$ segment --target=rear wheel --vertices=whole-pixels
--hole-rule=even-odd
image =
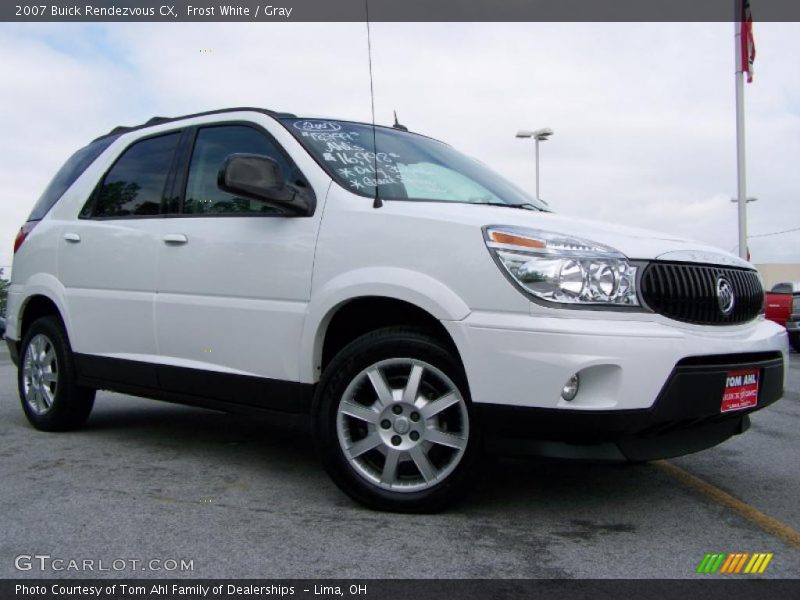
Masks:
[[[387,328],[364,335],[344,348],[330,364],[322,378],[315,401],[315,434],[326,470],[341,489],[356,500],[372,508],[408,512],[428,512],[441,509],[461,495],[469,481],[477,456],[477,430],[471,418],[471,407],[463,369],[450,351],[435,338],[423,332],[404,328]]]
[[[18,388],[23,409],[30,423],[38,429],[48,431],[61,431],[78,427],[86,421],[93,406],[95,391],[77,385],[71,349],[62,324],[56,317],[48,316],[36,320],[29,328],[22,341],[18,374]]]
[[[793,333],[789,335],[789,340],[791,345],[795,352],[800,353],[800,333]]]

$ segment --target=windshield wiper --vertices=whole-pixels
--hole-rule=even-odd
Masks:
[[[498,202],[483,201],[479,202],[475,202],[472,204],[477,204],[484,205],[504,207],[520,209],[540,211],[545,211],[545,209],[536,206],[530,203],[508,203]]]

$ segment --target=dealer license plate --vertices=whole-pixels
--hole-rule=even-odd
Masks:
[[[736,370],[727,372],[721,407],[722,413],[746,409],[757,406],[759,382],[759,369],[745,369],[743,370]]]

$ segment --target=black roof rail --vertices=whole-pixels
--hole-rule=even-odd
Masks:
[[[245,111],[250,112],[257,112],[277,118],[293,118],[297,116],[290,113],[273,111],[268,109],[253,107],[232,107],[207,111],[174,117],[162,117],[156,116],[151,118],[143,124],[132,126],[118,126],[114,128],[109,132],[94,139],[93,142],[113,136],[118,136],[129,132],[167,123],[178,121],[191,118],[211,115]]]

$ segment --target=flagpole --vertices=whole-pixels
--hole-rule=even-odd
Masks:
[[[736,63],[735,83],[736,93],[736,135],[737,157],[737,182],[738,204],[738,237],[739,257],[748,260],[746,209],[746,181],[745,158],[745,132],[744,109],[744,78],[742,40],[742,21],[744,17],[740,8],[736,12],[738,20],[734,22],[735,30],[735,47]],[[740,6],[741,0],[736,0]]]

